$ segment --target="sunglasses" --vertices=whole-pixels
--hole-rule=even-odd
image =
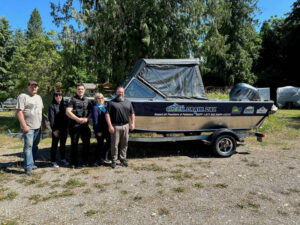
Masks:
[[[62,94],[55,94],[55,97],[62,96]]]
[[[99,97],[96,99],[105,99],[103,97]]]

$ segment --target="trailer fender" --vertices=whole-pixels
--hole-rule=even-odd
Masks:
[[[209,137],[211,143],[215,143],[214,142],[220,135],[224,135],[226,134],[231,136],[235,138],[236,141],[242,142],[243,140],[233,131],[229,129],[223,128],[225,129],[219,129],[212,134],[211,133],[210,139]]]

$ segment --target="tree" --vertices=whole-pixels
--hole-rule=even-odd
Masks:
[[[77,20],[78,24],[83,24],[84,27],[80,33],[83,38],[85,45],[84,46],[87,64],[87,70],[97,78],[98,82],[110,81],[117,85],[121,83],[133,67],[135,62],[140,58],[183,58],[188,57],[200,47],[199,42],[203,35],[201,27],[204,25],[201,22],[204,9],[204,1],[200,0],[191,0],[187,1],[175,0],[165,1],[151,0],[147,1],[141,0],[113,0],[105,1],[81,0],[81,8],[77,13],[72,7],[72,0],[67,0],[63,6],[52,4],[52,14],[56,23],[62,18],[62,22],[67,22],[72,16]]]
[[[253,18],[257,9],[256,4],[257,0],[225,0],[221,1],[210,1],[207,6],[210,13],[208,22],[210,28],[203,44],[203,50],[205,53],[205,58],[208,68],[204,68],[207,74],[216,85],[216,81],[220,85],[232,85],[241,82],[254,83],[256,78],[252,70],[253,61],[258,57],[258,52],[260,45],[260,39],[254,28],[256,22]]]
[[[14,51],[14,47],[12,41],[11,42],[12,31],[8,28],[10,28],[9,23],[5,18],[6,17],[2,17],[0,20],[0,101],[2,101],[8,97],[14,85],[14,81],[11,76],[12,75],[10,69],[10,63],[11,63]]]
[[[37,35],[42,33],[43,32],[42,23],[41,17],[38,10],[35,8],[31,14],[29,21],[27,24],[27,38],[29,39],[33,39],[37,37]]]
[[[59,79],[60,63],[60,56],[57,49],[58,45],[58,41],[53,31],[44,34],[38,34],[33,40],[28,40],[24,46],[20,46],[17,50],[13,58],[13,73],[17,75],[17,80],[16,87],[18,91],[23,90],[27,84],[29,80],[35,80],[39,83],[40,87],[39,93],[44,95],[50,91],[50,87]]]
[[[300,0],[298,0],[294,2],[292,10],[288,15],[285,20],[285,25],[283,30],[284,38],[284,42],[286,57],[286,61],[284,69],[285,71],[284,83],[287,85],[296,85],[300,86],[300,77],[295,75],[299,73],[298,63],[299,64],[300,41]]]
[[[297,0],[293,5],[292,11],[288,14],[286,18],[281,18],[273,17],[267,21],[264,22],[260,32],[261,40],[262,38],[262,47],[260,51],[260,55],[255,65],[255,70],[259,77],[257,84],[262,86],[265,85],[270,86],[274,90],[278,87],[294,85],[298,85],[300,82],[299,76],[295,76],[298,72],[298,56],[300,49],[300,0]]]

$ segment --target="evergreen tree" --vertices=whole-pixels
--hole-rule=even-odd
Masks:
[[[191,0],[187,1],[175,0],[165,1],[151,0],[147,1],[141,0],[111,0],[105,1],[81,0],[81,8],[77,13],[71,6],[73,1],[67,0],[63,7],[52,5],[52,14],[56,23],[59,24],[59,19],[63,18],[63,22],[68,21],[72,12],[75,19],[84,26],[80,34],[83,38],[85,44],[84,48],[87,62],[87,70],[97,78],[99,83],[109,80],[116,85],[120,84],[133,67],[136,61],[140,58],[184,58],[188,57],[200,47],[199,42],[202,32],[201,28],[203,25],[201,22],[205,6],[203,0]]]
[[[10,64],[12,60],[14,49],[14,48],[13,44],[11,40],[12,32],[9,28],[10,28],[9,23],[5,18],[6,17],[2,17],[0,20],[0,101],[6,100],[5,99],[9,96],[9,92],[10,92],[14,85],[14,81],[11,77]]]
[[[36,38],[38,34],[42,34],[43,30],[42,26],[42,22],[41,17],[38,10],[35,8],[31,14],[29,21],[27,24],[27,37],[28,39],[32,39]]]
[[[254,28],[256,22],[253,18],[256,10],[256,0],[224,0],[222,1],[211,1],[207,6],[211,13],[211,17],[208,21],[210,28],[203,44],[203,49],[205,53],[207,65],[208,68],[204,68],[207,75],[214,84],[223,85],[232,85],[239,82],[246,82],[252,84],[254,83],[256,78],[252,70],[253,62],[258,56],[258,52],[260,45],[260,39]]]

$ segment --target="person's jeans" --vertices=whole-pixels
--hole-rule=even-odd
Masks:
[[[24,167],[25,171],[31,170],[34,164],[34,162],[36,158],[38,149],[38,145],[40,141],[41,130],[40,128],[38,129],[30,129],[28,133],[23,133],[24,141],[23,155],[24,157]]]

